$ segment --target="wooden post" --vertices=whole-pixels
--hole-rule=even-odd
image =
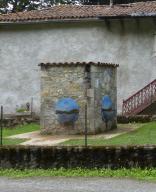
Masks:
[[[87,125],[87,104],[85,104],[85,147],[87,147],[87,136],[88,132]]]
[[[33,115],[33,96],[31,99],[31,119]]]
[[[1,114],[0,127],[0,144],[2,147],[3,143],[3,106],[1,106]]]

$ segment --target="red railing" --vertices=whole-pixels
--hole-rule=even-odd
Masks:
[[[123,101],[122,112],[123,115],[135,115],[141,112],[142,111],[152,103],[155,101],[156,101],[156,79],[150,83],[133,95],[126,100]]]

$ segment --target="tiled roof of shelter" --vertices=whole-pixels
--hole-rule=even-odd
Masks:
[[[46,66],[44,67],[53,66],[62,66],[62,65],[66,66],[75,65],[73,66],[82,65],[89,65],[104,66],[113,67],[117,67],[120,65],[116,64],[109,63],[99,62],[60,62],[56,63],[40,63],[39,66]]]

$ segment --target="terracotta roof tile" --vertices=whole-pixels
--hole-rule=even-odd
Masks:
[[[71,65],[77,66],[78,65],[93,65],[104,66],[113,67],[117,67],[120,65],[116,64],[109,63],[97,62],[60,62],[56,63],[40,63],[39,66],[46,66],[44,67],[53,66],[61,66],[62,65],[66,66]]]
[[[115,6],[111,7],[108,5],[66,5],[54,6],[50,8],[41,10],[37,10],[25,12],[12,13],[8,14],[1,14],[0,17],[0,22],[25,22],[41,20],[42,21],[55,20],[55,19],[59,20],[72,19],[83,19],[92,18],[96,19],[100,17],[140,17],[144,16],[145,17],[156,16],[156,1],[149,1],[147,2],[137,2],[137,3],[114,5]]]

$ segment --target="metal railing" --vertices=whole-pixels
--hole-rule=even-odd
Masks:
[[[143,88],[130,97],[127,100],[123,100],[122,110],[122,114],[125,115],[135,115],[141,112],[142,111],[155,101],[156,101],[156,79],[154,80]]]

